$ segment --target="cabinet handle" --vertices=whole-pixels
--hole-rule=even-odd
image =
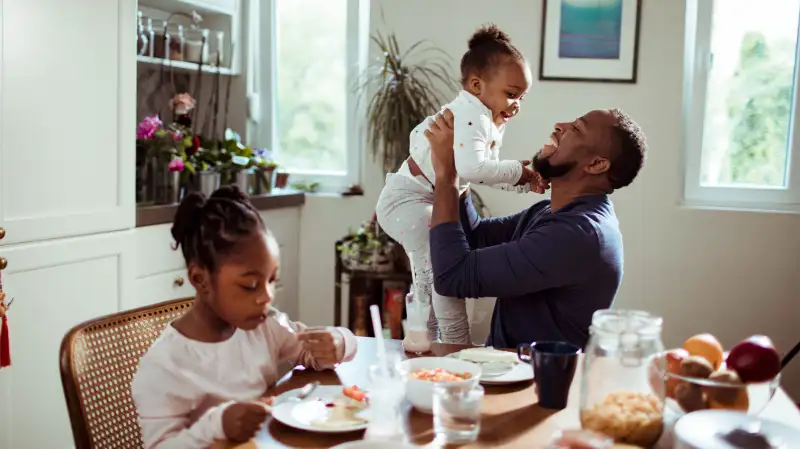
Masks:
[[[184,281],[185,282],[183,277],[177,277],[174,281],[174,285],[178,287],[180,287],[184,285]]]
[[[2,270],[6,268],[8,264],[7,263],[7,259],[0,257],[0,270]]]
[[[6,236],[6,232],[4,228],[2,227],[0,227],[0,240],[1,240]]]

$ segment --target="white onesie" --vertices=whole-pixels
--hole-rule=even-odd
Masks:
[[[376,208],[377,217],[380,225],[387,234],[402,245],[409,256],[412,267],[415,298],[432,301],[434,316],[428,322],[429,330],[434,337],[438,334],[444,343],[471,344],[466,307],[464,299],[443,297],[433,290],[433,270],[430,261],[429,232],[433,201],[433,183],[435,179],[429,143],[424,135],[435,116],[431,116],[417,126],[410,135],[410,154],[425,176],[413,176],[407,163],[403,163],[397,173],[388,174]],[[515,160],[499,160],[499,152],[505,127],[494,125],[491,111],[475,96],[462,90],[455,100],[443,107],[451,110],[454,115],[454,141],[455,163],[459,178],[459,191],[464,192],[471,182],[523,193],[531,191],[529,185],[515,186],[523,172],[522,162]]]
[[[521,162],[517,160],[499,160],[499,151],[506,125],[498,126],[494,123],[491,110],[484,105],[478,98],[468,92],[462,90],[452,102],[442,107],[448,109],[454,114],[454,146],[456,170],[459,176],[459,190],[463,192],[471,182],[491,186],[505,190],[514,190],[522,193],[530,191],[530,185],[514,186],[520,179],[523,169]],[[432,164],[430,145],[424,133],[436,116],[430,116],[412,131],[410,138],[410,154],[430,183],[435,183],[435,175]]]

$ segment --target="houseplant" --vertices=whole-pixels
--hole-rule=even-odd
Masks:
[[[426,41],[418,41],[402,52],[394,32],[384,35],[380,31],[370,38],[381,53],[378,59],[368,67],[356,87],[359,97],[370,96],[366,107],[367,129],[367,138],[373,157],[382,156],[382,166],[385,173],[395,171],[409,155],[409,136],[415,126],[437,111],[444,103],[446,96],[455,90],[455,82],[449,74],[449,59],[444,52]]]
[[[382,231],[374,214],[372,219],[364,223],[355,231],[351,230],[338,247],[342,263],[348,270],[380,272],[389,272],[393,270],[395,261],[394,252],[395,243]]]

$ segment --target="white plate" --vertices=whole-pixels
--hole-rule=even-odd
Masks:
[[[488,373],[481,376],[480,383],[487,385],[503,385],[529,381],[533,379],[534,375],[532,366],[528,363],[520,362],[513,363],[511,369],[506,373],[498,375],[487,375]],[[460,352],[449,354],[450,357],[461,359]],[[487,362],[493,364],[500,363],[498,362]],[[469,361],[476,363],[473,359]],[[478,362],[479,366],[484,364]]]
[[[333,447],[332,449],[417,449],[420,447],[405,443],[386,441],[370,441],[360,440],[341,444]]]
[[[327,415],[330,411],[326,404],[331,402],[335,399],[344,397],[342,393],[343,386],[318,386],[310,396],[301,401],[294,399],[300,389],[292,390],[282,394],[275,399],[272,412],[272,417],[285,425],[295,428],[312,432],[323,433],[346,433],[366,429],[367,422],[345,427],[333,428],[325,428],[316,426],[311,423]],[[365,418],[366,410],[358,412],[357,416]]]

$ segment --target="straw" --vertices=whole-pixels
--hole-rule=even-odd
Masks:
[[[375,337],[377,341],[378,351],[378,356],[381,372],[384,378],[388,380],[387,357],[383,335],[381,322],[379,309],[377,305],[371,305],[370,310]]]

